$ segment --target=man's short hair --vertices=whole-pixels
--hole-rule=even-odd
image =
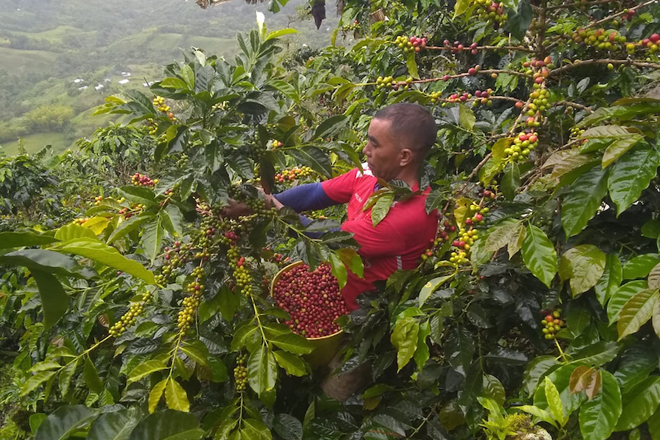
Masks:
[[[407,148],[413,151],[419,160],[423,159],[436,141],[437,133],[437,128],[434,117],[431,114],[428,109],[420,105],[411,103],[398,103],[383,108],[374,115],[374,119],[389,121],[391,125],[391,134],[402,144],[401,148]]]

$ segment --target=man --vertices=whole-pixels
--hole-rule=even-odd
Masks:
[[[363,211],[363,207],[371,195],[378,187],[378,178],[388,182],[394,180],[404,181],[415,191],[419,189],[420,172],[426,155],[436,140],[437,129],[434,119],[427,109],[416,104],[402,103],[382,108],[373,118],[368,130],[368,141],[363,150],[366,160],[361,173],[358,168],[325,182],[302,185],[275,195],[267,195],[267,200],[278,209],[286,205],[298,212],[321,209],[338,204],[348,203],[348,218],[341,226],[341,230],[351,232],[360,246],[359,253],[363,260],[365,270],[363,280],[350,272],[348,281],[342,293],[350,311],[358,308],[356,298],[361,293],[374,290],[373,283],[378,280],[385,280],[398,269],[415,269],[420,257],[435,237],[438,220],[436,213],[426,214],[425,204],[430,188],[425,188],[422,194],[394,203],[387,215],[375,228],[372,223],[371,210]]]

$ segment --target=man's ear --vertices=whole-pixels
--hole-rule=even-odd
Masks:
[[[403,148],[400,152],[401,157],[400,162],[400,166],[403,167],[408,166],[413,160],[414,155],[412,151],[411,150],[407,148]]]

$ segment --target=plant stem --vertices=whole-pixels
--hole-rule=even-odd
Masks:
[[[554,76],[565,71],[570,70],[574,68],[592,64],[603,64],[624,65],[648,68],[660,69],[660,63],[645,62],[637,61],[630,59],[623,60],[611,59],[590,59],[577,62],[577,61],[572,64],[568,64],[564,66],[554,69],[549,72],[549,76]]]

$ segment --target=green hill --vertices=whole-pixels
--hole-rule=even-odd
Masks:
[[[87,136],[106,121],[88,117],[92,109],[102,103],[105,96],[130,88],[144,89],[143,83],[161,77],[162,66],[180,58],[180,48],[199,47],[210,53],[232,58],[238,50],[235,34],[255,28],[257,10],[265,13],[267,27],[272,30],[293,26],[301,33],[287,38],[293,43],[289,50],[294,50],[303,43],[315,48],[328,44],[337,19],[332,16],[318,32],[309,17],[300,12],[307,0],[292,0],[277,15],[267,12],[265,3],[253,5],[237,0],[225,3],[203,10],[190,0],[114,0],[110,2],[102,0],[5,0],[0,3],[0,103],[4,110],[0,115],[0,143],[9,154],[17,151],[19,136],[28,150],[39,150],[45,143],[52,143],[55,149],[67,148],[80,136]],[[73,110],[73,117],[57,132],[35,132],[29,120],[30,111],[50,106],[61,106]],[[122,72],[130,72],[131,77],[123,76]],[[128,78],[128,84],[118,83]]]

